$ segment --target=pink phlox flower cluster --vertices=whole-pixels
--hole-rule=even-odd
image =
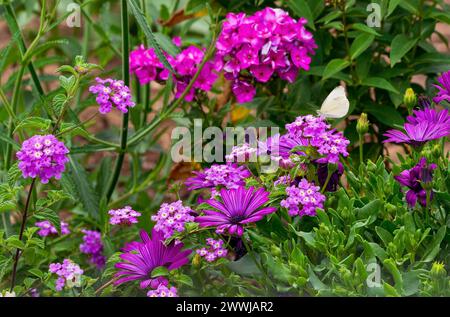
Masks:
[[[64,143],[60,141],[53,135],[49,134],[50,135],[36,135],[28,139],[23,142],[21,150],[16,153],[16,156],[19,161],[18,167],[22,172],[23,178],[34,178],[39,177],[42,184],[48,183],[50,178],[60,179],[65,169],[65,165],[69,160],[67,156],[69,152]]]
[[[296,79],[299,69],[309,70],[312,55],[317,47],[311,33],[306,30],[305,25],[308,21],[303,18],[296,20],[290,17],[286,11],[278,8],[266,8],[248,16],[244,13],[228,13],[216,45],[216,57],[220,59],[227,79],[232,81],[232,90],[239,103],[252,101],[256,91],[252,81],[266,83],[275,75],[291,83]]]

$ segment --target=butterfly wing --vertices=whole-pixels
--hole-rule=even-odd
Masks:
[[[338,86],[329,94],[323,103],[319,111],[318,112],[325,117],[330,118],[341,118],[345,116],[348,112],[349,108],[349,101],[346,96],[345,89],[343,86]]]

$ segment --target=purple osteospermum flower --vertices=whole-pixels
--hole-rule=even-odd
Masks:
[[[238,166],[237,164],[233,164],[227,163],[229,164],[221,164],[223,165],[215,164],[210,167],[202,172],[193,172],[196,176],[187,179],[185,183],[190,191],[191,190],[206,188],[213,188],[218,186],[222,186],[229,189],[237,188],[240,186],[245,185],[245,179],[251,176],[251,174],[248,169],[244,166]]]
[[[447,136],[450,132],[450,117],[447,109],[438,112],[434,109],[427,108],[422,110],[415,110],[412,115],[407,117],[408,122],[403,125],[406,133],[396,130],[389,130],[384,135],[389,138],[383,142],[408,143],[416,147],[420,146],[429,141],[441,138]]]
[[[38,222],[35,223],[36,228],[37,227],[41,229],[36,233],[40,236],[45,237],[51,235],[58,235],[58,231],[57,230],[50,221],[46,220]],[[61,235],[66,235],[70,233],[69,226],[68,228],[68,223],[61,221],[60,225],[61,229]]]
[[[138,212],[133,210],[130,206],[125,206],[124,208],[115,210],[109,210],[108,213],[111,217],[110,220],[110,224],[117,225],[129,225],[133,224],[138,223],[138,221],[137,217],[141,216],[141,213]]]
[[[69,150],[65,147],[64,143],[59,141],[54,135],[36,135],[23,142],[21,150],[16,153],[16,156],[19,161],[18,167],[22,172],[23,178],[34,178],[39,177],[42,183],[48,183],[49,179],[53,177],[60,180],[62,172],[65,170],[65,165],[69,160],[67,156]]]
[[[119,110],[124,113],[128,113],[128,108],[134,107],[135,104],[132,99],[129,87],[126,86],[122,80],[116,80],[108,78],[106,79],[96,78],[97,84],[89,87],[90,92],[97,95],[96,100],[100,107],[99,110],[100,113],[105,114],[111,111],[112,107],[115,106]]]
[[[60,263],[51,263],[49,266],[49,271],[58,275],[58,278],[56,282],[56,290],[61,291],[65,286],[69,288],[76,286],[81,286],[81,276],[84,272],[78,265],[69,259],[65,259],[62,264]]]
[[[169,289],[166,285],[160,284],[157,288],[156,290],[152,290],[148,291],[147,296],[150,297],[178,297],[177,293],[177,289],[174,287],[170,287]]]
[[[101,233],[97,231],[87,230],[82,230],[84,235],[83,242],[80,246],[80,250],[82,253],[90,255],[90,262],[95,265],[99,268],[103,268],[106,262],[106,258],[103,254],[103,244],[101,240]]]
[[[280,205],[288,209],[288,215],[293,216],[299,215],[300,217],[305,215],[312,216],[316,216],[316,208],[323,208],[323,203],[325,200],[325,196],[320,193],[320,187],[308,182],[306,179],[302,179],[298,185],[294,185],[286,188],[287,198],[281,201]]]
[[[410,188],[406,193],[406,200],[408,204],[411,208],[415,206],[417,201],[423,206],[426,207],[426,191],[423,187],[423,183],[430,183],[432,180],[432,175],[433,171],[437,168],[436,164],[429,164],[428,166],[425,158],[421,158],[418,164],[409,170],[405,170],[398,175],[394,177],[401,185]],[[430,199],[432,199],[432,191],[430,194]]]
[[[243,185],[238,188],[229,190],[223,189],[220,192],[221,202],[215,199],[211,199],[205,202],[217,210],[204,210],[205,215],[196,217],[196,222],[200,223],[200,227],[216,227],[216,233],[222,233],[227,232],[232,235],[242,236],[244,229],[244,225],[250,223],[259,221],[266,215],[276,211],[276,207],[267,207],[261,208],[268,200],[269,193],[262,188],[256,190],[252,187],[246,190]]]
[[[450,102],[450,70],[441,75],[438,79],[439,83],[442,85],[440,86],[438,85],[434,85],[439,91],[437,95],[433,98],[434,103],[439,103],[445,100],[445,101]]]
[[[189,207],[183,206],[182,202],[183,201],[179,200],[169,204],[164,202],[160,207],[160,208],[157,214],[152,216],[151,219],[156,222],[154,229],[163,233],[165,239],[169,238],[176,232],[181,232],[185,230],[185,223],[194,221],[193,210]]]
[[[143,242],[136,242],[124,253],[119,256],[125,261],[118,263],[114,266],[120,270],[114,275],[117,279],[114,284],[117,285],[130,281],[138,280],[141,281],[140,286],[142,288],[150,287],[154,289],[161,284],[167,286],[167,280],[161,277],[157,278],[151,278],[151,274],[154,269],[161,266],[165,266],[170,271],[178,268],[188,263],[189,259],[188,257],[192,250],[182,250],[184,244],[180,242],[176,244],[173,242],[168,245],[164,245],[164,239],[162,233],[155,230],[152,231],[151,239],[146,232],[141,230],[140,235]]]

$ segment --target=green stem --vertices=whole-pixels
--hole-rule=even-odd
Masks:
[[[130,82],[129,65],[129,32],[128,15],[127,0],[121,0],[121,12],[122,34],[122,73],[124,84],[129,87]],[[113,193],[119,178],[125,155],[127,147],[128,126],[129,118],[129,111],[123,115],[121,134],[120,152],[116,161],[113,174],[110,182],[106,196],[107,203],[109,201]]]
[[[2,221],[4,229],[4,230],[6,237],[9,237],[8,226],[6,219],[6,213],[4,212],[2,212]]]
[[[331,173],[328,169],[327,176],[327,177],[323,186],[321,190],[322,195],[325,191],[330,180],[333,173]]]
[[[359,152],[360,164],[363,164],[363,135],[360,134],[359,137]]]
[[[24,229],[25,231],[26,221],[28,216],[28,212],[31,199],[33,191],[35,186],[36,178],[34,178],[30,186],[23,214],[22,215],[22,221],[19,233],[19,240],[22,241],[23,235]],[[15,284],[17,269],[18,263],[20,256],[20,249],[17,249],[15,255],[13,268],[12,275],[12,279],[10,291],[13,291]]]

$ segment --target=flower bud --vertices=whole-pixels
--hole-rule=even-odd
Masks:
[[[409,113],[411,114],[413,110],[417,103],[417,97],[412,88],[408,88],[405,93],[404,96],[403,101],[407,108]]]
[[[444,264],[441,262],[434,262],[430,271],[430,275],[435,278],[439,278],[446,277],[447,275]]]
[[[358,134],[362,135],[368,132],[369,128],[369,123],[368,118],[366,113],[361,113],[360,117],[357,122],[357,126],[356,127]]]

